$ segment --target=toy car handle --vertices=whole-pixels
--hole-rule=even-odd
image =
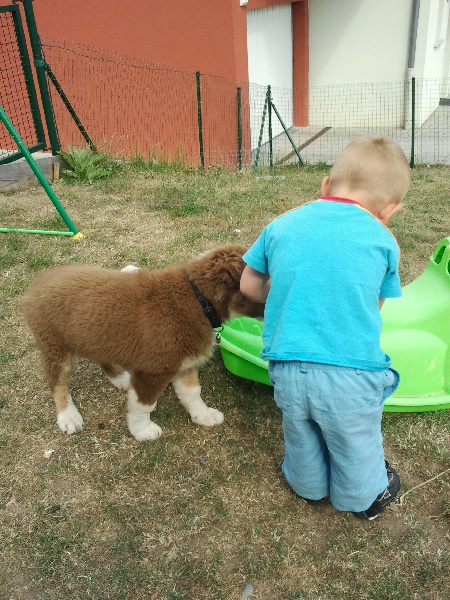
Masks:
[[[450,278],[450,237],[445,237],[447,238],[442,239],[436,248],[431,259],[434,263],[436,265],[446,273]]]

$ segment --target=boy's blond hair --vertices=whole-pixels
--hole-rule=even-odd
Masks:
[[[410,167],[403,151],[397,143],[384,136],[369,136],[356,139],[347,145],[335,161],[330,173],[330,185],[331,193],[335,195],[336,189],[345,188],[352,191],[362,190],[369,194],[374,201],[380,202],[395,201],[400,202],[407,193],[410,183]]]

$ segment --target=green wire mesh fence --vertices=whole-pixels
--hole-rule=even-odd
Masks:
[[[299,163],[298,153],[306,164],[324,163],[331,164],[346,144],[357,136],[369,134],[386,134],[401,145],[412,164],[450,164],[450,79],[416,80],[413,94],[413,81],[316,87],[305,90],[270,89],[274,109],[271,116],[271,136],[267,120],[260,132],[268,87],[209,75],[189,72],[69,41],[43,37],[42,45],[46,61],[96,148],[114,156],[126,158],[136,156],[169,162],[179,161],[192,166],[241,168],[253,166],[258,153],[258,166]],[[86,142],[55,87],[51,84],[50,89],[61,146],[86,146]],[[299,103],[303,103],[302,109],[309,125],[300,127],[294,125]]]
[[[170,162],[178,160],[190,165],[238,167],[254,165],[268,87],[202,74],[187,72],[76,43],[43,37],[46,59],[66,92],[97,148],[126,157],[136,154]],[[262,134],[258,160],[259,165],[299,163],[292,141],[306,164],[323,163],[331,164],[346,144],[357,136],[369,134],[386,134],[399,143],[413,163],[450,164],[450,107],[446,101],[450,95],[450,79],[418,80],[414,97],[411,81],[403,82],[314,87],[304,92],[272,88],[271,97],[277,113],[272,115],[272,140],[270,144],[267,122]],[[53,101],[59,132],[63,145],[81,146],[84,142],[61,102],[54,93]],[[308,127],[294,127],[294,103],[300,98],[307,104]],[[412,121],[412,105],[415,101],[416,120]],[[199,119],[199,98],[201,103],[201,119]]]

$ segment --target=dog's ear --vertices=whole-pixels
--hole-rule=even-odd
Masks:
[[[222,278],[223,282],[230,288],[239,289],[241,276],[245,267],[245,263],[242,259],[243,252],[239,247],[225,252],[221,257],[218,257],[218,264],[221,264]]]
[[[242,257],[246,250],[245,247],[238,245],[231,245],[217,248],[209,255],[211,273],[214,272],[214,278],[216,285],[223,284],[230,289],[239,289],[241,276],[245,266]]]
[[[242,258],[239,254],[232,254],[227,262],[227,270],[231,277],[237,288],[239,288],[242,274],[245,267],[245,264]]]

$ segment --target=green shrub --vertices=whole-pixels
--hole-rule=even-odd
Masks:
[[[59,151],[60,154],[72,170],[67,170],[63,171],[63,179],[74,179],[78,182],[91,184],[95,181],[109,176],[115,173],[119,167],[119,162],[104,154],[95,152],[85,148],[77,148],[69,146],[69,152]]]

